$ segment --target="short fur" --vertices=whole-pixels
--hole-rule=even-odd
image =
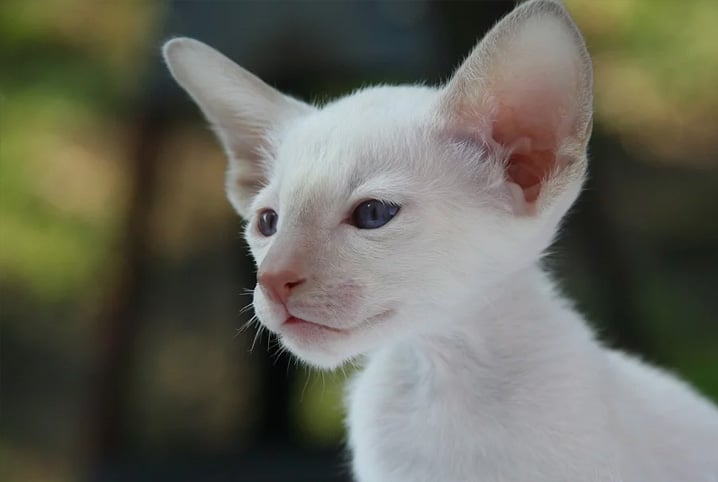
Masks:
[[[283,344],[305,363],[332,369],[349,360],[363,360],[363,368],[350,384],[347,395],[349,440],[356,479],[362,482],[541,481],[718,482],[718,410],[675,377],[603,346],[541,268],[540,257],[556,235],[560,221],[580,191],[585,174],[592,113],[592,77],[590,60],[581,36],[564,7],[555,1],[533,0],[520,6],[485,37],[446,85],[438,88],[411,86],[365,88],[319,108],[285,96],[206,45],[188,38],[171,39],[163,49],[171,73],[195,100],[215,129],[228,154],[227,193],[234,207],[247,221],[246,236],[260,272],[253,305],[261,323],[280,337]],[[385,200],[402,206],[397,216],[380,229],[358,229],[350,223],[353,207],[365,199]],[[278,232],[266,238],[257,230],[258,214],[268,207],[279,213]],[[286,323],[289,315],[312,323]]]

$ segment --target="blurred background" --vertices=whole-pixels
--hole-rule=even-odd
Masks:
[[[223,196],[224,157],[194,105],[171,80],[158,55],[162,40],[175,35],[191,35],[216,47],[276,87],[308,100],[321,101],[373,82],[443,82],[497,18],[511,10],[514,2],[366,1],[361,2],[5,0],[0,3],[0,283],[1,348],[0,479],[4,481],[348,481],[342,438],[341,386],[346,374],[314,374],[278,353],[275,341],[260,337],[251,352],[255,331],[238,332],[252,313],[241,313],[256,276],[241,237],[241,223]],[[590,181],[548,263],[580,310],[590,317],[603,339],[681,374],[707,396],[718,401],[718,88],[718,1],[566,0],[585,36],[596,67],[596,117]]]

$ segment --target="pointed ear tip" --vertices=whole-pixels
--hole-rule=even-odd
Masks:
[[[575,25],[575,23],[564,3],[560,0],[529,0],[519,5],[519,9],[523,9],[525,17],[523,18],[529,17],[535,14],[547,14],[550,16],[558,18],[571,25]]]
[[[525,8],[524,18],[530,17],[536,14],[549,16],[559,20],[572,34],[580,51],[580,56],[590,64],[590,59],[584,37],[572,16],[562,0],[528,0],[519,6]]]
[[[186,37],[176,37],[168,40],[162,45],[162,53],[165,60],[168,64],[172,61],[176,59],[180,52],[204,47],[206,45],[192,38]]]
[[[567,9],[563,1],[559,0],[529,0],[520,5],[523,6],[530,7],[538,9],[538,10],[551,11],[555,13],[564,15],[568,13]]]

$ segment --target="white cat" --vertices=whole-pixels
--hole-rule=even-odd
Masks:
[[[167,42],[163,52],[174,77],[192,96],[214,127],[228,154],[227,193],[234,207],[247,221],[246,236],[259,269],[253,305],[259,318],[297,357],[317,367],[334,368],[351,359],[364,359],[364,367],[351,384],[347,395],[349,436],[355,476],[361,482],[543,481],[718,482],[718,410],[681,381],[623,354],[601,347],[582,318],[557,291],[540,266],[541,255],[555,237],[560,221],[580,191],[586,170],[586,148],[592,125],[592,67],[582,37],[563,6],[550,0],[533,0],[518,7],[484,38],[443,88],[408,86],[367,88],[318,108],[281,94],[216,51],[195,40],[180,38]]]

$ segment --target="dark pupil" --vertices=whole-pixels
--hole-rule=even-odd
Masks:
[[[378,228],[384,225],[395,216],[399,209],[399,206],[376,200],[369,200],[359,205],[353,214],[353,224],[357,227],[363,229],[373,229]]]
[[[269,209],[262,212],[259,217],[258,228],[261,233],[265,236],[269,236],[273,235],[276,231],[278,216],[274,210]]]

